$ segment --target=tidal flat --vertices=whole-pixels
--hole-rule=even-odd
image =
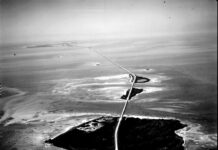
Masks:
[[[136,74],[151,79],[144,84],[136,84],[135,88],[144,90],[132,98],[128,106],[126,113],[126,117],[135,115],[149,119],[156,118],[160,119],[165,118],[176,120],[188,126],[176,131],[176,134],[182,138],[184,147],[189,150],[195,150],[216,149],[217,145],[217,70],[217,48],[216,37],[212,36],[191,36],[134,39],[99,41],[75,41],[70,44],[64,41],[52,44],[52,46],[39,46],[47,43],[35,44],[34,48],[28,43],[20,45],[9,45],[1,48],[1,53],[0,57],[1,65],[0,72],[1,86],[10,91],[15,91],[20,94],[8,94],[0,99],[1,116],[0,137],[0,149],[5,150],[12,149],[25,150],[34,149],[59,150],[60,148],[44,142],[47,140],[62,134],[72,128],[89,121],[104,116],[109,116],[118,117],[122,109],[125,100],[121,99],[121,95],[125,95],[130,86],[129,79],[129,75],[94,53],[86,49],[78,46],[90,45],[101,53],[130,70]],[[144,124],[148,119],[141,122]],[[99,65],[94,65],[97,61]]]

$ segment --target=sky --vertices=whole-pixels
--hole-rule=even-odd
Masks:
[[[38,41],[72,39],[72,40],[81,39],[121,38],[142,37],[183,34],[198,33],[202,32],[215,33],[217,32],[217,0],[0,0],[0,31],[1,41],[5,42]]]

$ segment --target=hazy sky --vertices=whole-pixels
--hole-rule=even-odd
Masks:
[[[124,37],[147,36],[171,34],[184,33],[213,32],[217,32],[217,4],[216,0],[1,0],[0,13],[1,21],[0,19],[1,40],[5,42],[12,41],[18,41],[59,39],[61,40],[65,38],[80,39],[87,39],[115,37]]]

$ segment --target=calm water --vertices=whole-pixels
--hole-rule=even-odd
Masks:
[[[2,97],[0,101],[0,108],[4,113],[0,121],[5,125],[0,128],[1,137],[0,141],[6,141],[1,144],[1,148],[34,149],[38,148],[45,149],[59,149],[44,144],[44,140],[61,133],[65,131],[69,128],[80,123],[102,115],[118,115],[122,108],[124,102],[120,98],[126,91],[130,85],[127,73],[119,69],[100,56],[86,48],[82,48],[77,46],[91,46],[96,50],[135,73],[149,78],[151,81],[145,84],[137,84],[136,87],[143,88],[143,93],[135,97],[130,103],[128,107],[127,114],[147,117],[176,118],[189,125],[188,127],[178,132],[185,140],[185,145],[188,149],[209,148],[217,147],[217,131],[216,127],[217,121],[217,87],[216,70],[217,58],[217,45],[214,37],[182,37],[180,38],[166,38],[127,40],[93,41],[79,42],[48,43],[29,45],[31,44],[9,46],[1,48],[0,65],[1,92],[7,91],[16,95]]]

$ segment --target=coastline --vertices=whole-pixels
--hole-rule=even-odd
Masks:
[[[164,143],[170,149],[177,147],[180,149],[184,149],[182,145],[184,142],[182,138],[174,132],[187,126],[179,121],[179,120],[154,118],[150,117],[149,119],[144,119],[147,117],[125,117],[121,125],[122,127],[120,133],[120,138],[118,139],[120,143],[126,143],[124,148],[122,144],[121,145],[121,149],[130,149],[135,148],[140,149],[149,148],[151,149],[159,147],[155,144],[150,144],[158,140],[161,144],[161,141],[165,141]],[[60,147],[68,149],[69,147],[77,149],[84,149],[88,149],[93,148],[101,150],[102,148],[107,149],[113,149],[113,134],[110,132],[113,131],[117,121],[118,117],[106,116],[103,116],[81,124],[77,126],[73,127],[65,132],[47,140],[44,142]],[[92,147],[93,142],[95,142],[95,137],[98,143],[93,144],[98,147]],[[81,145],[79,144],[80,138],[83,139]],[[144,145],[141,148],[136,146],[142,144]],[[141,139],[138,144],[136,138]],[[103,135],[104,142],[100,140]],[[166,137],[170,137],[169,138],[166,143]],[[126,142],[124,139],[131,140]],[[148,131],[148,137],[145,135]],[[92,137],[92,138],[88,139],[85,137]],[[171,141],[174,143],[172,147]],[[131,131],[131,134],[128,134],[129,131]],[[135,141],[137,143],[131,142],[131,141]],[[84,147],[85,144],[88,147]],[[130,130],[125,130],[126,129],[132,129]],[[133,132],[135,134],[132,136]],[[94,135],[93,138],[92,134]]]

